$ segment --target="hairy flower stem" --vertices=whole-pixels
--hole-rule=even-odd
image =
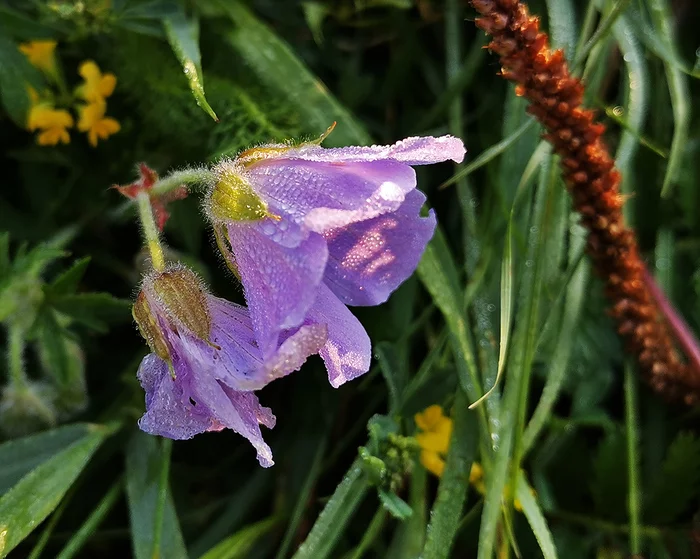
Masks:
[[[516,93],[530,100],[529,110],[546,128],[545,138],[551,143],[561,158],[564,178],[573,199],[574,207],[582,216],[582,224],[588,230],[587,251],[598,274],[604,282],[613,317],[627,350],[637,358],[642,373],[656,390],[671,398],[681,398],[688,403],[696,403],[700,397],[700,367],[693,360],[698,344],[692,337],[682,340],[681,347],[688,353],[689,365],[679,359],[664,319],[670,323],[674,320],[664,305],[652,295],[634,233],[624,223],[622,209],[624,198],[620,193],[620,174],[614,167],[614,162],[601,138],[605,129],[602,124],[594,122],[594,113],[582,107],[584,89],[582,83],[571,75],[562,50],[550,50],[547,34],[539,31],[539,20],[529,14],[526,4],[517,0],[471,0],[472,5],[483,16],[475,20],[475,24],[493,37],[487,48],[500,56],[503,77],[517,84]],[[686,346],[694,348],[690,353]]]
[[[151,195],[155,197],[160,197],[184,185],[185,185],[189,191],[191,186],[197,184],[208,184],[215,181],[215,176],[213,172],[206,168],[195,168],[191,169],[185,169],[173,172],[166,176],[156,182],[151,191]]]
[[[155,221],[151,204],[151,200],[147,192],[140,192],[136,197],[139,216],[142,226],[142,230],[145,243],[150,253],[152,264],[155,270],[160,271],[165,270],[165,261],[157,227]]]
[[[27,378],[24,366],[24,351],[25,347],[24,330],[17,326],[10,326],[7,333],[8,337],[8,364],[9,378],[12,384],[17,388],[22,388],[26,386],[27,382]]]

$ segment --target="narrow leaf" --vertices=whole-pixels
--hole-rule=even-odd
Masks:
[[[152,556],[159,493],[161,457],[157,438],[138,431],[133,436],[127,448],[126,464],[127,488],[133,550],[136,559],[157,559]],[[160,557],[171,559],[188,558],[170,491],[167,492],[162,518],[162,536],[160,542]]]
[[[521,469],[518,475],[515,496],[520,502],[524,514],[536,538],[545,559],[556,559],[557,555],[556,550],[552,536],[546,521],[532,490],[527,481],[524,474]]]
[[[56,278],[48,287],[48,291],[53,295],[60,295],[71,294],[75,292],[86,271],[91,259],[89,256],[75,261],[71,267]]]
[[[199,45],[199,21],[193,18],[188,20],[183,10],[166,17],[163,21],[164,28],[169,42],[174,53],[180,62],[197,104],[214,120],[218,122],[218,117],[207,101],[205,97]]]
[[[244,559],[250,556],[250,552],[254,544],[267,533],[271,531],[277,523],[277,518],[271,517],[248,526],[242,529],[220,543],[199,558],[202,559]]]

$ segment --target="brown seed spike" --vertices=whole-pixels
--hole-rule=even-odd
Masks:
[[[594,112],[582,106],[584,87],[579,80],[571,76],[563,51],[550,49],[547,35],[540,32],[538,19],[530,15],[525,3],[518,0],[472,0],[472,6],[485,17],[476,20],[476,24],[494,37],[489,48],[501,57],[502,76],[516,83],[516,93],[531,101],[527,111],[536,117],[546,128],[545,138],[554,145],[561,158],[564,179],[573,195],[574,206],[583,216],[582,223],[588,230],[587,250],[597,274],[606,284],[605,291],[610,300],[612,312],[626,348],[637,357],[642,372],[651,386],[669,398],[678,398],[692,405],[700,401],[700,368],[691,357],[688,365],[680,362],[666,324],[672,323],[669,312],[652,297],[649,284],[645,279],[645,268],[640,258],[635,235],[623,222],[621,211],[624,200],[619,192],[620,176],[601,137],[605,129],[603,125],[594,121]]]

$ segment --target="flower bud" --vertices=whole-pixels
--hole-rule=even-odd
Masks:
[[[146,278],[143,288],[133,308],[133,315],[142,334],[155,354],[164,360],[169,361],[170,357],[162,320],[173,330],[184,329],[196,337],[208,342],[211,328],[211,318],[204,290],[195,274],[187,268],[182,267],[164,271]]]
[[[209,209],[212,216],[215,220],[228,221],[256,221],[270,216],[267,204],[255,193],[246,177],[234,166],[230,163],[224,163],[217,168],[217,181],[210,195],[209,202]]]

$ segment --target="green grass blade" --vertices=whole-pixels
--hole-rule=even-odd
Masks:
[[[32,470],[0,498],[0,556],[4,557],[13,549],[53,511],[104,440],[111,432],[110,428],[94,424],[86,435]]]
[[[124,488],[124,484],[122,478],[112,485],[112,486],[104,496],[90,515],[59,553],[55,559],[69,559],[75,556],[83,547],[107,515],[112,509],[120,497]]]
[[[574,53],[576,45],[576,12],[574,8],[572,0],[546,0],[547,10],[549,17],[549,29],[552,46],[557,49],[563,49],[567,57],[571,58]]]
[[[324,144],[331,146],[355,144],[362,145],[371,143],[370,136],[361,124],[338,101],[296,55],[291,48],[241,3],[236,1],[227,2],[219,0],[219,3],[236,25],[235,29],[227,35],[226,39],[242,59],[264,84],[285,97],[296,109],[310,131],[319,134],[327,129],[335,120],[337,127]]]
[[[258,540],[267,534],[274,528],[277,523],[277,518],[271,517],[245,527],[220,543],[200,557],[200,559],[244,559],[250,556],[252,548]]]
[[[625,365],[624,381],[625,403],[625,423],[627,454],[628,484],[628,502],[630,554],[635,555],[641,554],[641,493],[639,463],[639,438],[637,430],[638,421],[636,375],[630,362]]]
[[[518,474],[515,496],[520,501],[523,512],[536,538],[545,559],[557,559],[558,556],[552,535],[542,512],[530,486],[527,481],[524,474],[521,469]]]
[[[357,458],[353,463],[343,480],[337,487],[332,497],[329,499],[303,544],[299,548],[292,559],[324,559],[329,556],[339,537],[344,531],[349,520],[364,497],[369,487],[363,472],[361,459]]]
[[[205,96],[201,63],[201,56],[199,46],[199,21],[195,19],[188,19],[182,9],[168,16],[163,20],[165,32],[172,49],[182,66],[196,102],[212,119],[218,122],[218,117],[207,101]]]
[[[470,470],[475,457],[478,438],[478,432],[474,414],[467,409],[467,395],[458,389],[453,409],[453,429],[444,471],[439,484],[435,504],[431,513],[431,519],[428,526],[426,542],[421,559],[447,559],[459,527],[468,487]]]
[[[126,457],[126,484],[130,518],[132,542],[135,559],[148,559],[169,558],[176,559],[187,558],[187,554],[170,492],[166,492],[163,503],[160,544],[154,555],[154,545],[157,538],[156,519],[162,492],[161,487],[163,457],[158,438],[136,431],[128,445]]]
[[[683,154],[688,138],[691,112],[690,95],[686,76],[676,67],[664,59],[664,64],[666,73],[674,118],[674,129],[667,167],[661,191],[661,198],[668,198],[672,193],[672,189],[677,181],[681,166]],[[656,33],[671,52],[675,52],[670,9],[666,0],[649,0],[650,10]]]

